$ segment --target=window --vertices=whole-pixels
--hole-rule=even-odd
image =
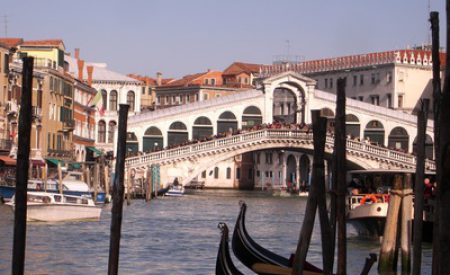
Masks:
[[[197,94],[199,93],[195,94],[195,101],[199,101],[199,94]]]
[[[142,95],[145,95],[145,87],[142,87]]]
[[[398,108],[403,108],[403,95],[398,95]]]
[[[172,102],[175,103],[176,101],[176,96],[174,96],[176,95],[172,96]]]
[[[133,91],[129,91],[127,94],[127,103],[129,106],[129,112],[134,112],[135,108],[135,93]]]
[[[371,95],[371,102],[374,106],[375,105],[379,106],[379,96],[377,95]]]
[[[160,104],[161,102],[161,97],[159,96],[157,96],[157,104]]]
[[[273,163],[272,158],[272,154],[273,153],[269,152],[265,154],[265,159],[266,157],[265,161],[266,159],[266,164],[271,164]]]
[[[334,79],[330,78],[330,83],[329,83],[330,85],[330,89],[334,88],[333,87],[333,80]]]
[[[387,83],[391,83],[392,79],[392,73],[391,72],[387,72],[387,74],[386,79]]]
[[[169,105],[170,99],[169,95],[168,97],[167,95],[165,99],[165,104],[168,105]]]
[[[361,74],[360,77],[360,86],[364,85],[364,75]]]
[[[357,75],[354,75],[353,78],[353,86],[357,86]]]
[[[114,143],[114,134],[116,130],[116,122],[112,121],[109,122],[108,133],[108,143]]]
[[[253,178],[253,169],[251,168],[249,168],[248,173],[248,180],[252,180]]]
[[[214,178],[217,179],[219,178],[219,169],[220,168],[216,167],[214,169]]]
[[[216,79],[211,79],[211,85],[213,85],[213,87],[216,83]]]
[[[256,177],[258,177],[259,179],[260,175],[260,170],[257,170],[256,173]]]
[[[231,179],[231,169],[229,166],[226,170],[226,179]]]
[[[117,91],[113,90],[112,92],[111,90],[110,96],[109,109],[112,111],[117,111]],[[106,107],[105,105],[104,107]]]
[[[207,100],[208,98],[208,94],[203,94],[203,100]]]
[[[328,80],[326,77],[324,81],[325,89],[328,88]]]
[[[358,97],[359,101],[363,102],[364,101],[364,97],[362,96],[360,96]]]
[[[186,98],[186,102],[189,103],[190,101],[190,95],[187,95]]]
[[[260,153],[256,153],[256,163],[259,164],[260,164]]]
[[[387,106],[388,108],[392,108],[392,98],[391,94],[387,94],[387,100],[386,98],[387,102]]]
[[[202,178],[206,178],[206,171],[203,171],[201,175]]]
[[[106,131],[106,123],[103,121],[99,121],[98,126],[98,142],[103,143],[105,143],[106,139],[106,135],[105,137]]]
[[[236,179],[240,179],[240,170],[241,172],[240,168],[236,168]]]

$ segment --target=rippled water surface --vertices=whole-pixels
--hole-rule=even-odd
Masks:
[[[124,206],[123,213],[119,270],[119,274],[214,274],[217,251],[220,239],[220,231],[216,228],[219,222],[226,222],[232,232],[239,210],[239,201],[244,200],[248,205],[246,221],[248,232],[259,244],[286,257],[295,251],[306,204],[306,198],[281,198],[257,196],[253,193],[233,191],[206,191],[200,194],[174,198],[168,197],[154,200],[148,203],[142,200],[133,200],[130,206]],[[103,207],[101,221],[95,222],[46,224],[42,223],[28,223],[27,228],[26,265],[25,269],[27,274],[107,274],[111,213],[111,204]],[[11,270],[13,227],[13,214],[7,205],[0,205],[0,274],[9,274]],[[349,227],[348,254],[348,274],[359,274],[369,253],[379,253],[379,241],[363,240],[356,237],[354,231]],[[309,261],[321,266],[320,230],[317,217],[308,257]],[[425,244],[423,274],[429,274],[431,259],[431,248]],[[245,274],[253,274],[234,257],[235,265]],[[371,274],[376,274],[374,265]]]

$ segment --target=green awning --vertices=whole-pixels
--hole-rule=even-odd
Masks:
[[[97,149],[98,148],[88,146],[87,149],[88,149],[95,153],[99,156],[103,154],[101,150]]]
[[[52,159],[48,158],[50,159],[46,159],[47,163],[54,166],[58,166],[58,162],[59,164],[60,162],[62,167],[64,163],[62,160],[55,159]]]
[[[81,164],[79,163],[70,163],[69,166],[70,168],[75,169],[81,169]]]

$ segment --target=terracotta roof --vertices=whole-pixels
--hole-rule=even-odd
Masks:
[[[258,73],[260,68],[263,65],[259,64],[254,64],[239,62],[234,62],[234,63],[224,70],[223,75],[234,75],[239,74],[243,72],[250,73]]]
[[[128,74],[127,76],[131,78],[137,79],[138,80],[143,81],[148,84],[146,85],[151,85],[156,86],[157,84],[157,80],[154,78],[149,77],[147,76],[143,76],[136,74]],[[170,78],[166,78],[161,80],[162,85],[169,83],[175,79]]]
[[[63,48],[64,47],[64,43],[63,40],[59,39],[49,39],[47,40],[33,40],[25,41],[20,45],[23,46],[51,46],[58,47],[62,44]]]
[[[0,43],[8,47],[14,47],[24,42],[22,38],[0,38]]]
[[[188,75],[184,76],[183,78],[171,81],[168,82],[163,84],[163,86],[168,87],[178,87],[187,86],[195,83],[192,82],[194,81],[198,78],[208,73],[206,72],[202,73],[200,73]]]
[[[301,73],[310,73],[327,71],[332,70],[338,70],[369,66],[381,64],[397,63],[402,63],[422,65],[430,65],[430,60],[432,59],[430,50],[414,49],[403,49],[397,50],[345,56],[315,60],[311,60],[293,64],[283,64],[265,65],[261,67],[262,74],[270,74],[277,73],[289,70],[295,71]],[[441,69],[446,65],[446,54],[440,51],[440,57]]]

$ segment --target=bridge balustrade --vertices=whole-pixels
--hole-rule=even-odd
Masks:
[[[313,141],[313,137],[312,133],[298,130],[280,129],[263,129],[263,130],[247,132],[232,136],[188,145],[172,149],[149,153],[140,156],[127,158],[126,165],[128,167],[147,165],[179,157],[186,156],[202,152],[215,150],[235,145],[249,143],[247,142],[266,140],[276,140],[282,138],[287,138],[296,140]],[[380,159],[397,161],[412,166],[416,165],[416,158],[412,154],[401,152],[355,140],[347,139],[346,144],[347,150],[356,151],[365,154],[369,154]],[[431,160],[426,160],[426,169],[431,170],[435,170],[435,163]],[[326,142],[329,147],[334,146],[334,137],[331,135],[327,135]]]

